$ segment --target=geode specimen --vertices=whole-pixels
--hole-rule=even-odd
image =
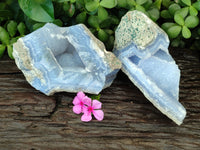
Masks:
[[[116,76],[118,71],[121,67],[121,62],[116,58],[114,54],[105,50],[105,46],[99,40],[94,37],[87,27],[82,24],[77,25],[69,27],[59,27],[53,24],[48,23],[43,27],[37,30],[26,36],[21,38],[14,44],[13,49],[13,54],[16,63],[18,67],[23,73],[29,83],[34,87],[47,95],[51,95],[56,92],[62,92],[60,91],[71,92],[76,92],[81,91],[94,94],[98,94],[103,88],[109,87]]]
[[[149,101],[163,113],[166,115],[176,123],[180,125],[185,117],[186,111],[184,107],[180,104],[178,100],[179,94],[179,89],[180,71],[168,51],[169,41],[167,34],[145,15],[138,11],[130,11],[123,17],[119,25],[116,30],[115,35],[115,41],[114,52],[119,59],[121,60],[122,64],[122,70],[127,74],[130,79],[143,93]]]

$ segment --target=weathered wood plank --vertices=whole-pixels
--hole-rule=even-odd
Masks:
[[[75,94],[69,93],[58,93],[53,96],[48,97],[33,88],[26,82],[24,77],[16,67],[13,62],[6,58],[0,61],[0,149],[5,150],[15,149],[19,150],[24,149],[32,150],[45,149],[67,149],[74,150],[90,149],[105,150],[103,149],[115,150],[126,149],[124,150],[141,149],[164,149],[168,150],[181,149],[199,149],[200,145],[200,82],[200,64],[197,53],[185,50],[171,50],[172,54],[176,60],[181,70],[180,97],[180,101],[187,110],[187,115],[182,125],[178,126],[158,111],[128,79],[121,71],[112,86],[101,92],[101,99],[105,116],[103,122],[94,121],[87,123],[80,122],[81,115],[77,115],[72,112],[72,101]],[[8,63],[11,66],[7,67]]]
[[[0,74],[4,74],[8,73],[6,74],[11,73],[20,73],[20,71],[15,64],[14,60],[10,60],[8,56],[6,55],[4,55],[3,58],[0,59]]]

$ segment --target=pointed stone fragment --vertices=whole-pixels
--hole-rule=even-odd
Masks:
[[[16,63],[18,67],[23,73],[29,83],[34,87],[47,95],[51,95],[56,92],[75,92],[82,91],[88,93],[97,94],[103,89],[110,86],[116,75],[118,71],[121,67],[121,62],[117,59],[113,53],[106,51],[103,43],[94,37],[87,27],[82,24],[77,25],[69,27],[59,27],[53,24],[48,23],[43,27],[19,39],[14,45],[13,55]]]
[[[141,90],[148,100],[164,114],[166,115],[176,123],[180,125],[185,117],[186,111],[184,107],[178,102],[179,96],[179,90],[180,70],[171,56],[168,51],[169,41],[167,34],[152,21],[144,14],[138,11],[130,11],[123,17],[119,25],[116,30],[115,35],[115,41],[114,52],[119,59],[121,60],[122,64],[122,69],[128,76],[133,83]]]

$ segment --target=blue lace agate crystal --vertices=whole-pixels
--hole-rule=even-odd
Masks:
[[[128,76],[133,83],[141,90],[148,100],[164,114],[174,121],[176,124],[180,125],[185,117],[186,111],[184,107],[180,104],[178,100],[179,96],[179,89],[180,71],[168,51],[169,41],[167,34],[145,15],[138,11],[130,11],[123,17],[119,25],[116,30],[115,35],[115,41],[114,52],[119,59],[121,60],[122,64],[122,69]]]
[[[27,81],[34,87],[47,95],[51,95],[56,92],[62,92],[60,91],[71,92],[76,92],[81,91],[94,94],[98,94],[103,88],[109,87],[116,76],[118,71],[121,67],[121,63],[114,54],[105,50],[105,47],[102,42],[95,38],[89,30],[82,24],[77,25],[69,27],[59,27],[53,24],[48,23],[43,27],[20,39],[14,44],[13,49],[13,54],[16,63],[18,67],[22,71],[25,76]]]

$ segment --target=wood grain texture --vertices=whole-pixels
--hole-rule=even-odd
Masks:
[[[187,115],[182,125],[178,126],[156,109],[130,81],[122,72],[119,72],[118,77],[111,86],[101,92],[101,99],[105,116],[104,120],[101,122],[94,120],[88,123],[84,123],[80,121],[81,115],[77,115],[72,112],[72,101],[75,95],[72,93],[58,93],[52,96],[48,97],[36,90],[28,84],[23,75],[17,68],[13,61],[10,60],[6,57],[0,60],[0,150],[64,150],[82,150],[86,149],[105,150],[130,150],[137,149],[141,150],[145,149],[160,150],[180,150],[185,149],[189,150],[200,149],[200,67],[199,54],[195,51],[173,49],[171,52],[181,70],[180,93],[180,101],[187,110]]]

